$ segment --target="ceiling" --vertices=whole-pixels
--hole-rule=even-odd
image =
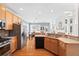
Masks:
[[[49,22],[49,20],[53,20],[57,18],[58,19],[62,17],[64,13],[64,11],[72,11],[73,13],[75,5],[76,4],[70,3],[71,4],[65,3],[6,3],[5,5],[10,9],[14,11],[16,13],[23,17],[23,21],[24,20],[27,22],[36,22],[34,21],[38,22],[37,21],[45,22],[45,21]]]

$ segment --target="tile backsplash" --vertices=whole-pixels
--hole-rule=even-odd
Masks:
[[[9,31],[7,30],[1,30],[0,28],[0,35],[1,37],[5,37],[9,35]]]

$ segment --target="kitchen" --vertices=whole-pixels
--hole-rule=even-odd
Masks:
[[[79,44],[79,18],[78,14],[79,16],[78,10],[79,12],[79,4],[77,3],[60,3],[62,4],[56,3],[18,3],[20,4],[16,3],[2,3],[4,4],[0,4],[0,56],[79,56],[79,46],[78,48]]]

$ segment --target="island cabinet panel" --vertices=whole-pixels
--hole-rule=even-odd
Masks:
[[[5,6],[0,4],[0,20],[5,20],[5,14],[6,10]]]
[[[44,40],[45,44],[45,49],[46,49],[55,54],[58,55],[58,40],[51,38],[45,38],[45,42]]]
[[[11,12],[7,11],[6,12],[6,28],[4,29],[8,30],[12,30],[13,28],[13,14]]]
[[[68,56],[79,56],[79,44],[67,44],[67,46],[66,51],[67,49],[66,54]]]
[[[49,51],[50,46],[50,42],[48,38],[46,37],[45,36],[44,44],[44,48],[48,49]]]
[[[54,39],[51,38],[50,41],[50,51],[56,54],[57,56],[58,54],[58,40]]]
[[[60,54],[57,55],[64,56],[66,55],[66,44],[64,42],[60,41],[59,42],[58,50],[59,48],[58,52],[59,51],[58,53]]]
[[[59,41],[59,55],[62,56],[79,56],[79,46],[78,48],[79,44],[73,43],[64,43],[66,42]]]

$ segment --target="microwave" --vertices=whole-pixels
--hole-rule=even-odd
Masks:
[[[5,29],[5,20],[0,20],[0,29]]]

